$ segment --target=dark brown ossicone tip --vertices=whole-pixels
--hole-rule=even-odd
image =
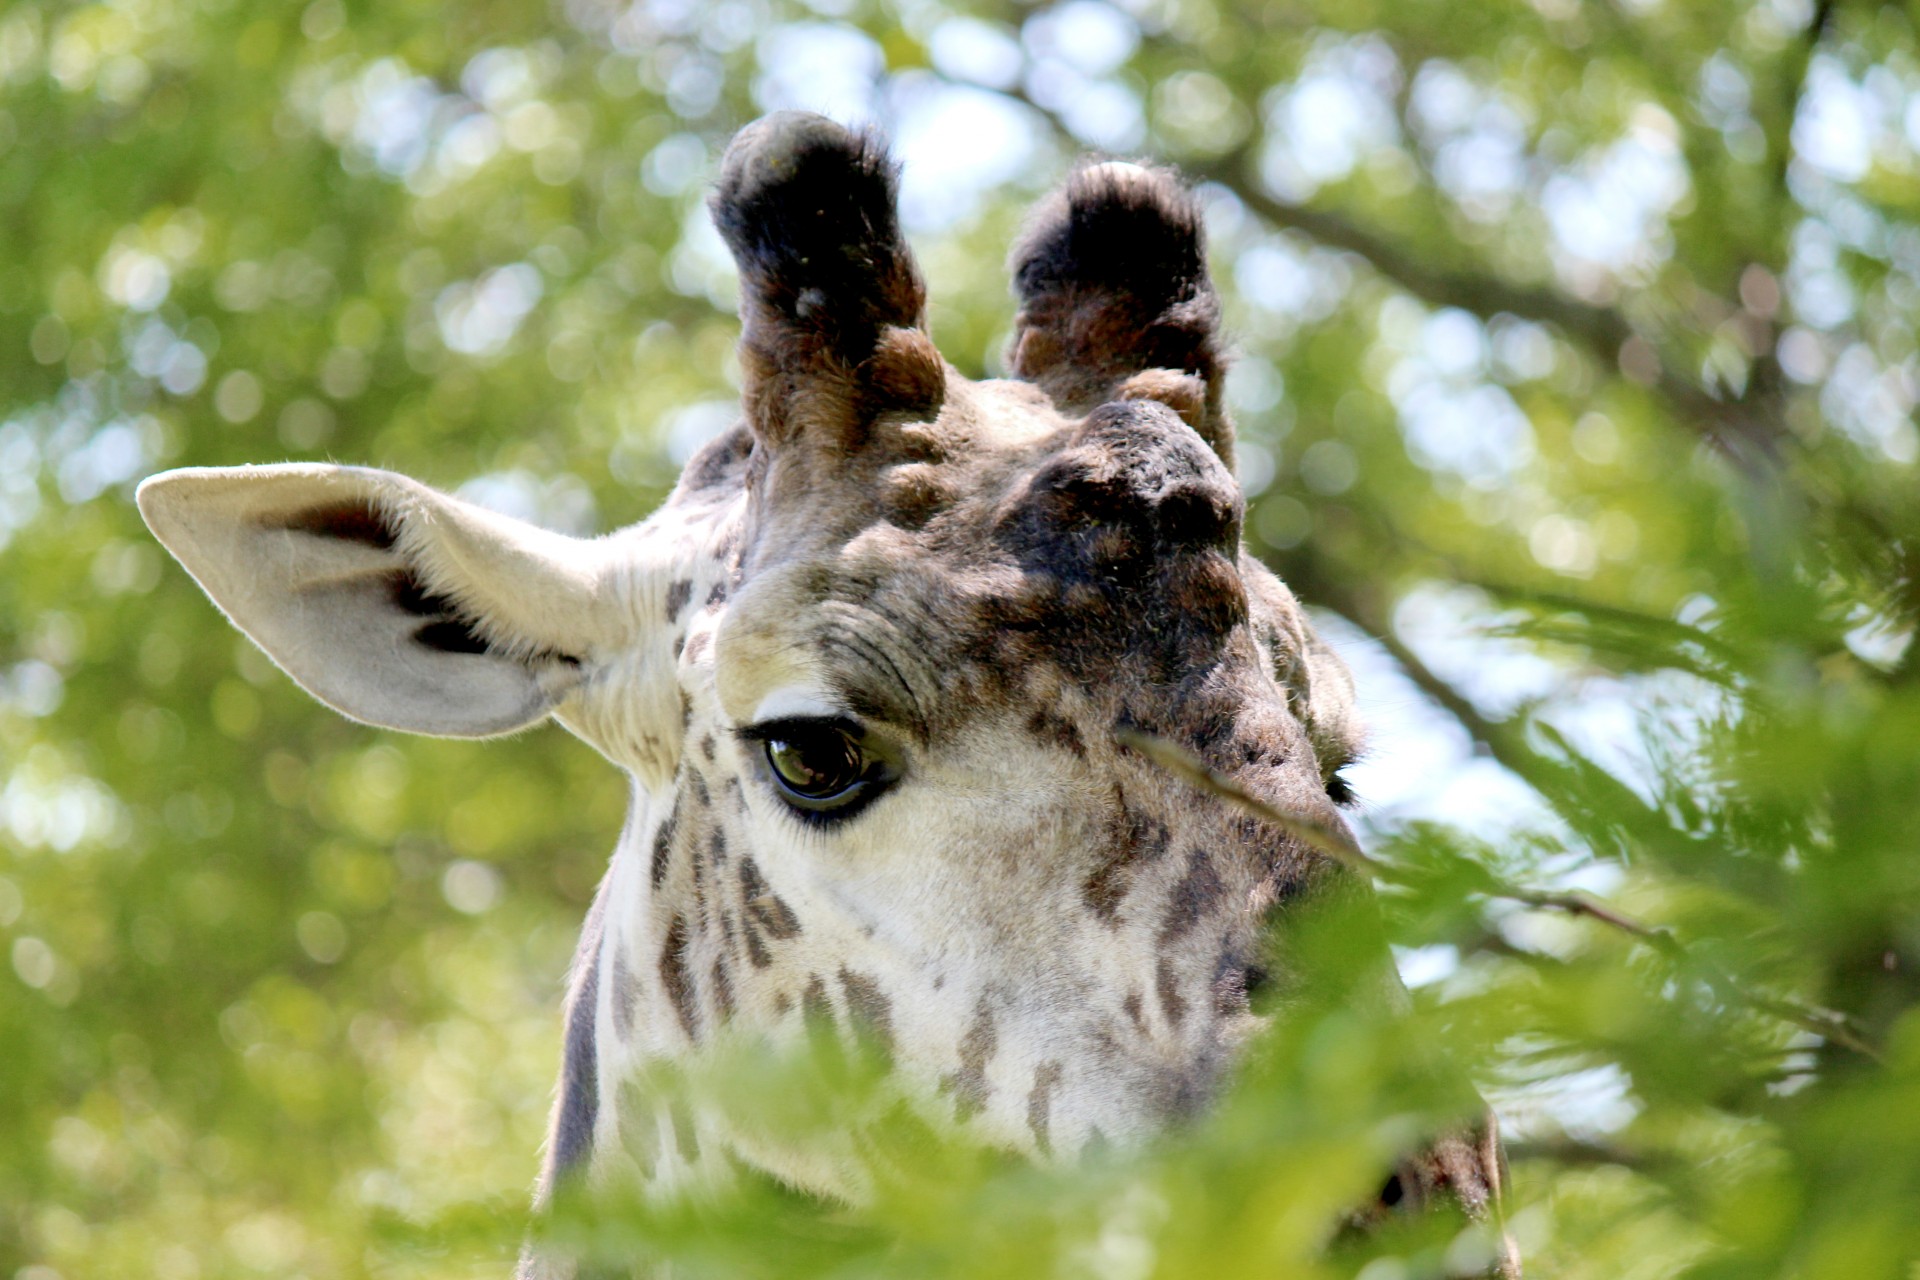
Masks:
[[[743,314],[750,328],[761,322],[795,329],[797,337],[819,338],[853,364],[865,358],[885,326],[919,327],[924,305],[924,287],[899,227],[895,205],[897,168],[875,134],[854,131],[817,114],[789,111],[770,115],[741,130],[727,151],[711,202],[712,217],[742,272]]]
[[[1184,403],[1174,405],[1226,461],[1231,461],[1230,429],[1217,400],[1224,363],[1220,339],[1220,302],[1207,270],[1202,208],[1197,198],[1168,171],[1122,162],[1107,162],[1080,169],[1038,206],[1010,258],[1014,287],[1021,305],[1010,362],[1016,373],[1041,385],[1060,404],[1083,412],[1117,395],[1121,382],[1143,371],[1160,369],[1197,378],[1203,392],[1199,411]],[[1171,381],[1144,392],[1144,398],[1191,398]]]
[[[1062,187],[1036,207],[1030,225],[1010,255],[1015,291],[1024,304],[1068,289],[1104,293],[1148,319],[1213,291],[1206,269],[1203,221],[1199,203],[1171,172],[1124,162],[1108,162],[1077,169]]]

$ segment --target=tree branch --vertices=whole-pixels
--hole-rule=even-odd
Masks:
[[[1241,147],[1209,163],[1187,167],[1190,175],[1228,187],[1251,210],[1276,226],[1299,231],[1319,243],[1356,254],[1409,293],[1436,306],[1456,307],[1487,318],[1502,312],[1554,326],[1579,341],[1610,364],[1618,358],[1620,346],[1635,334],[1631,325],[1616,311],[1583,303],[1555,291],[1516,285],[1482,272],[1458,272],[1435,267],[1378,234],[1350,222],[1335,214],[1277,200],[1247,178],[1254,161],[1249,147]]]
[[[1578,343],[1605,366],[1618,366],[1627,343],[1637,338],[1653,350],[1659,369],[1645,385],[1665,399],[1678,419],[1694,428],[1744,471],[1761,475],[1774,469],[1785,436],[1778,414],[1718,399],[1659,357],[1658,348],[1618,310],[1580,302],[1558,291],[1514,284],[1486,271],[1457,271],[1436,267],[1386,237],[1332,213],[1279,200],[1260,188],[1251,140],[1213,160],[1185,166],[1190,176],[1218,183],[1232,192],[1253,212],[1275,226],[1297,230],[1319,243],[1359,255],[1385,279],[1434,306],[1459,308],[1485,320],[1502,313],[1551,326]],[[1061,139],[1080,144],[1058,115],[1017,89],[1011,95],[1041,116]]]
[[[1393,632],[1390,619],[1382,616],[1354,593],[1337,585],[1347,575],[1328,575],[1316,565],[1298,582],[1290,572],[1289,579],[1311,599],[1349,619],[1377,642],[1412,684],[1463,728],[1474,743],[1483,748],[1493,760],[1524,780],[1533,778],[1533,753],[1525,747],[1515,727],[1488,718],[1478,707],[1425,664],[1413,650]]]
[[[1789,201],[1788,176],[1792,158],[1791,131],[1805,87],[1805,77],[1813,56],[1828,33],[1837,8],[1836,0],[1817,0],[1804,40],[1789,46],[1787,56],[1790,60],[1784,69],[1783,81],[1781,127],[1768,141],[1774,157],[1774,183],[1776,191]]]
[[[1789,1023],[1873,1061],[1882,1061],[1880,1053],[1857,1033],[1844,1013],[1754,991],[1687,948],[1669,929],[1649,924],[1584,893],[1546,891],[1502,882],[1488,873],[1488,884],[1479,891],[1486,897],[1590,919],[1647,945],[1681,969],[1690,969],[1704,979],[1721,997]],[[1131,728],[1116,732],[1118,741],[1183,779],[1288,834],[1367,879],[1411,884],[1405,870],[1366,855],[1351,832],[1299,814],[1290,814],[1261,799],[1177,744]]]
[[[1490,719],[1447,681],[1429,668],[1412,649],[1387,626],[1374,630],[1374,637],[1410,681],[1461,725],[1477,743],[1481,744],[1495,761],[1524,780],[1533,777],[1533,753],[1525,748],[1516,729],[1510,725]]]
[[[1671,1167],[1675,1163],[1671,1158],[1630,1151],[1619,1146],[1579,1139],[1565,1134],[1553,1134],[1534,1139],[1508,1142],[1505,1149],[1511,1161],[1543,1160],[1562,1165],[1584,1167],[1616,1166],[1644,1173],[1654,1172]]]
[[[1659,368],[1648,388],[1664,398],[1679,417],[1701,431],[1724,454],[1748,471],[1776,461],[1781,433],[1771,414],[1754,412],[1752,407],[1720,400],[1677,372],[1619,311],[1583,303],[1555,291],[1519,286],[1487,273],[1450,271],[1433,267],[1388,240],[1332,214],[1276,200],[1243,176],[1247,157],[1244,148],[1210,164],[1193,167],[1192,173],[1227,187],[1253,211],[1275,225],[1296,230],[1321,243],[1357,254],[1390,281],[1431,305],[1461,309],[1485,320],[1502,313],[1554,327],[1587,349],[1602,365],[1618,367],[1625,344],[1637,338],[1654,350]]]

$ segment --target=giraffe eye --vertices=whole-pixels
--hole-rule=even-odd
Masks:
[[[758,742],[767,777],[779,798],[800,817],[816,821],[846,818],[897,779],[898,772],[857,723],[838,719],[789,719],[743,729],[740,735]]]
[[[859,783],[866,772],[866,762],[858,746],[848,735],[836,728],[812,733],[796,733],[768,739],[764,745],[768,762],[781,787],[797,797],[816,802],[834,800]]]

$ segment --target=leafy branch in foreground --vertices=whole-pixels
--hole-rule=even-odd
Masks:
[[[1726,997],[1790,1023],[1876,1062],[1882,1058],[1878,1050],[1864,1039],[1841,1012],[1781,997],[1760,994],[1690,951],[1670,930],[1638,919],[1590,895],[1580,892],[1550,891],[1508,884],[1483,871],[1486,880],[1476,888],[1485,897],[1590,919],[1644,943],[1680,967],[1692,968]],[[1117,730],[1116,739],[1162,767],[1290,835],[1369,881],[1408,883],[1400,868],[1367,855],[1349,832],[1302,815],[1286,813],[1254,795],[1183,748],[1163,738],[1132,729]]]

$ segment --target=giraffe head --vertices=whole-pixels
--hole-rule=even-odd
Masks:
[[[687,1056],[726,1027],[779,1040],[830,1024],[879,1046],[914,1090],[1000,1144],[1043,1155],[1136,1138],[1206,1105],[1254,1026],[1249,989],[1298,977],[1267,946],[1274,918],[1340,884],[1340,872],[1286,835],[1245,818],[1125,746],[1128,729],[1171,740],[1274,806],[1338,827],[1339,769],[1358,748],[1348,677],[1282,583],[1243,550],[1219,325],[1196,201],[1167,174],[1122,163],[1083,168],[1039,208],[1011,258],[1020,306],[1009,381],[972,382],[941,361],[927,330],[924,287],[894,215],[894,170],[877,143],[817,117],[787,113],[745,130],[725,157],[712,212],[741,269],[745,420],[694,458],[670,500],[645,524],[590,542],[533,529],[385,472],[309,465],[169,472],[141,488],[149,524],[231,617],[309,691],[354,718],[403,730],[479,737],[555,716],[634,776],[636,803],[588,922],[576,969],[550,1173],[629,1162],[655,1179],[686,1175],[740,1156],[802,1186],[845,1193],[848,1176],[830,1154],[773,1150],[719,1116],[657,1117],[631,1086],[651,1061]],[[1392,970],[1377,939],[1360,985],[1391,999]],[[1486,1161],[1439,1181],[1497,1177]]]

